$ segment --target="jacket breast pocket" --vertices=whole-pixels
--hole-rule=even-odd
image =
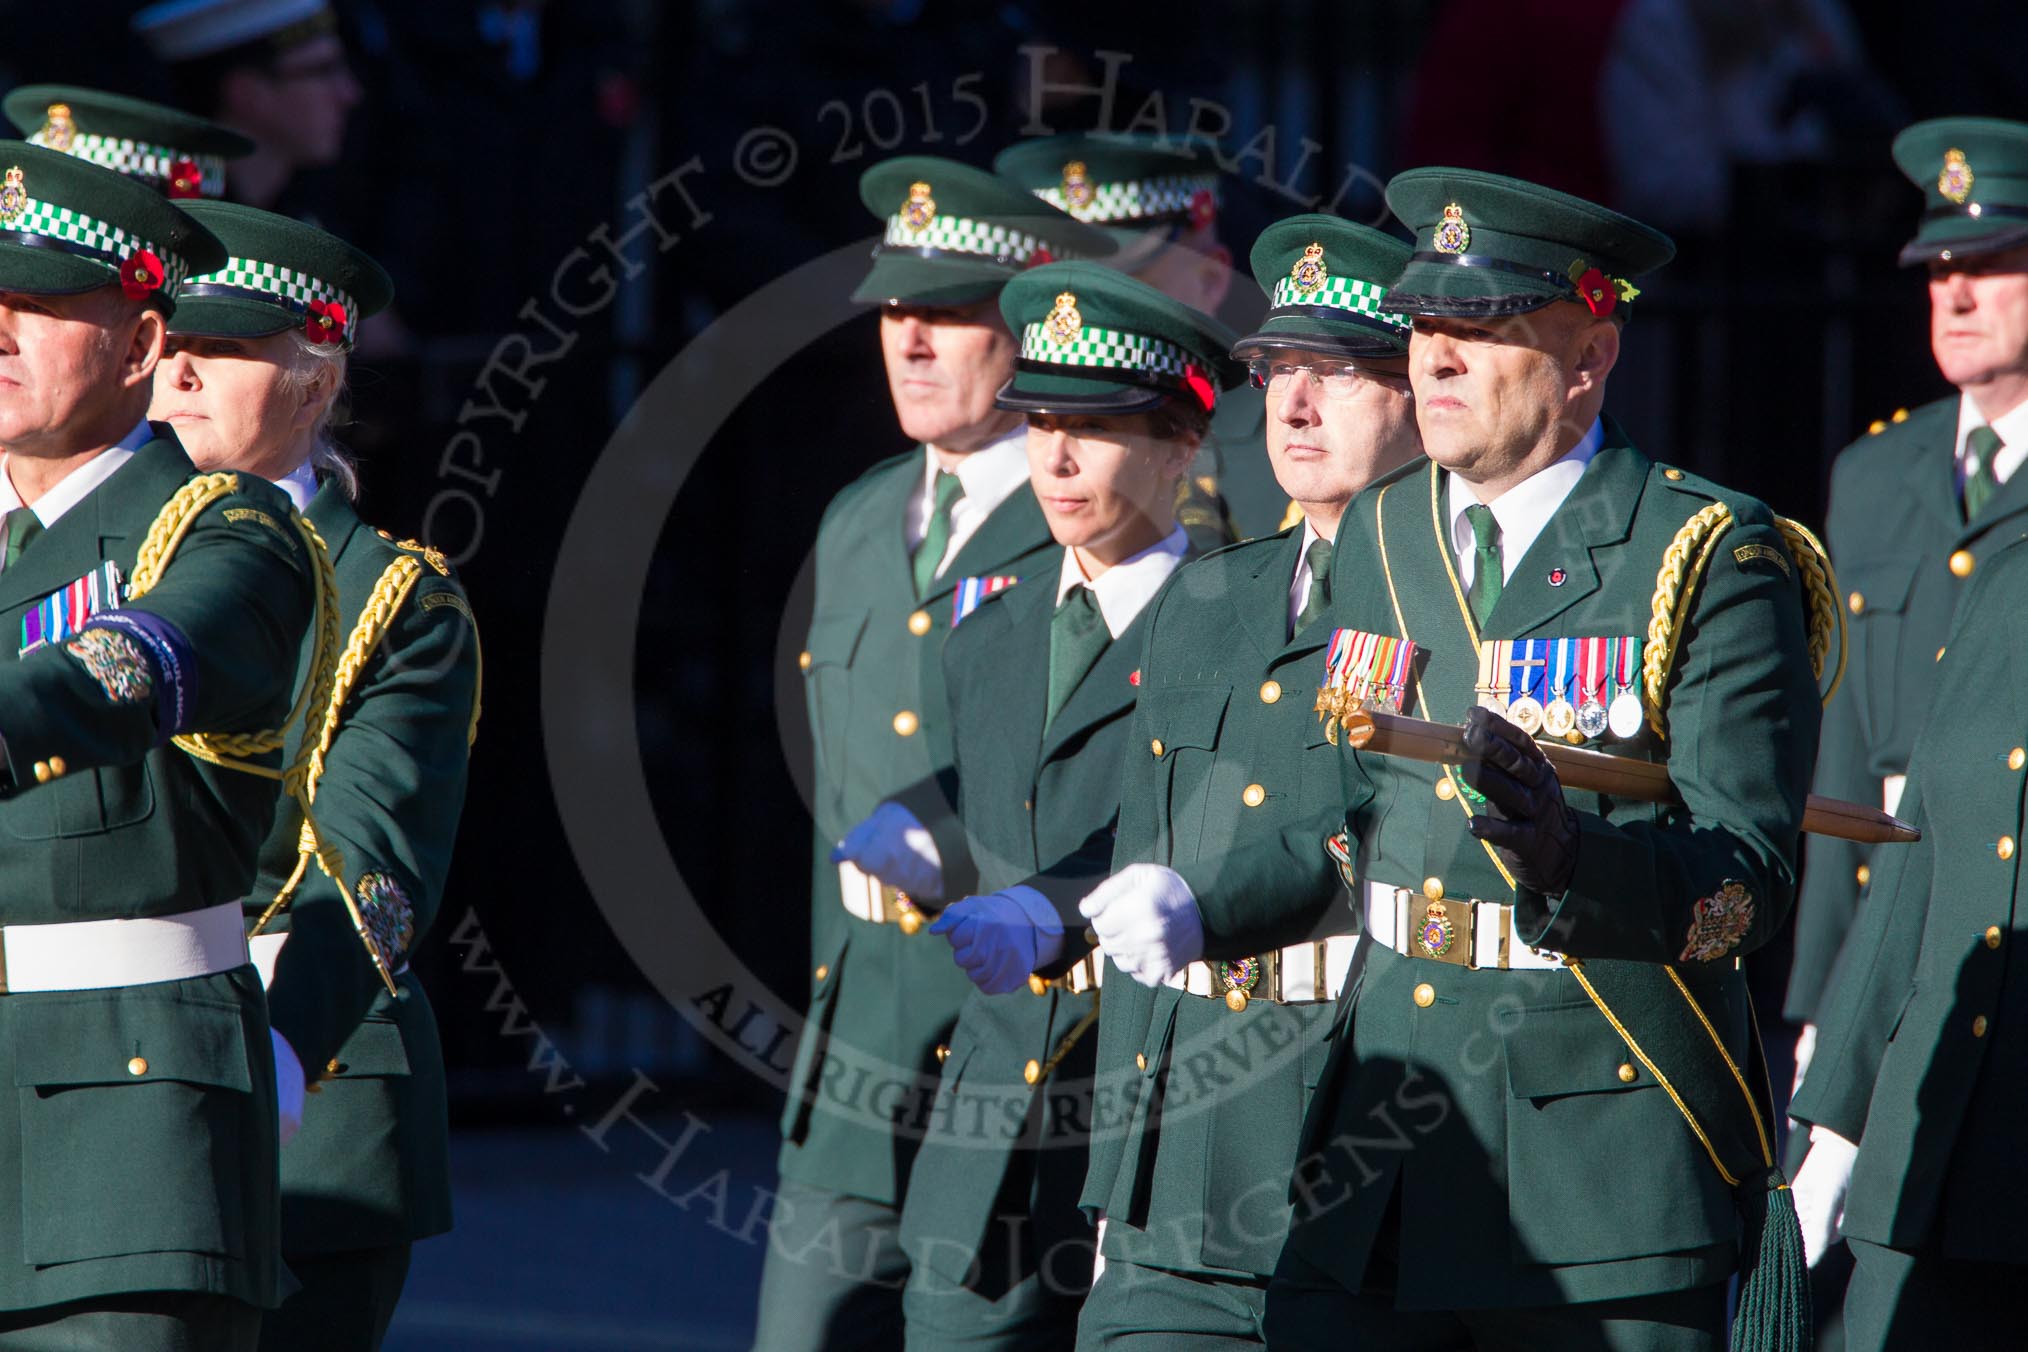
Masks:
[[[245,1218],[262,1163],[272,1172],[274,1155],[271,1100],[255,1093],[242,1005],[229,999],[193,997],[168,983],[161,992],[19,997],[10,1014],[21,1146],[19,1187],[24,1260],[37,1266],[156,1251],[243,1257],[246,1249]]]
[[[1847,599],[1858,597],[1860,607],[1848,618],[1852,655],[1848,667],[1858,678],[1861,723],[1870,745],[1907,741],[1914,729],[1900,726],[1906,719],[1920,719],[1924,710],[1909,710],[1910,698],[1902,675],[1918,656],[1926,668],[1933,659],[1930,653],[1911,654],[1903,651],[1910,620],[1909,604],[1922,561],[1912,558],[1890,558],[1857,563],[1839,578],[1847,590]]]
[[[814,617],[809,631],[805,672],[807,706],[817,758],[816,772],[821,780],[835,784],[844,776],[846,737],[851,721],[851,664],[870,615],[865,608],[829,610]]]
[[[1160,702],[1148,721],[1157,747],[1129,748],[1129,754],[1158,754],[1165,770],[1162,780],[1170,833],[1170,858],[1179,864],[1196,858],[1205,827],[1206,811],[1219,738],[1231,692],[1226,686],[1172,688],[1162,691]]]
[[[140,822],[152,814],[155,799],[148,764],[144,762],[76,771],[48,783],[25,790],[0,805],[0,820],[9,835],[19,839],[34,840],[93,835]]]

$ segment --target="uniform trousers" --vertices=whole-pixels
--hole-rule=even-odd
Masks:
[[[787,1178],[780,1180],[771,1217],[753,1352],[893,1352],[903,1341],[902,1290],[909,1264],[899,1244],[899,1209],[883,1203],[818,1188]]]
[[[0,1312],[0,1352],[254,1352],[258,1341],[263,1311],[230,1297],[188,1292],[144,1292],[105,1296],[33,1310]]]
[[[413,1245],[407,1244],[309,1255],[284,1255],[286,1264],[302,1286],[262,1320],[260,1352],[377,1352],[384,1339],[409,1271]]]
[[[1267,1279],[1178,1272],[1109,1257],[1079,1317],[1077,1352],[1250,1352],[1265,1345],[1263,1326]]]

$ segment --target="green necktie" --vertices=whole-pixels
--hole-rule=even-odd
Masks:
[[[1475,573],[1469,596],[1470,604],[1476,623],[1484,625],[1500,599],[1503,588],[1503,564],[1498,540],[1499,530],[1497,522],[1489,507],[1475,503],[1465,508],[1465,516],[1472,529],[1475,545]]]
[[[1330,599],[1330,575],[1333,553],[1333,543],[1320,537],[1311,543],[1306,553],[1311,575],[1306,599],[1296,618],[1295,633],[1299,635],[1328,607]]]
[[[1967,522],[1975,521],[1983,508],[1999,490],[2000,483],[1995,472],[1995,461],[2003,443],[2001,437],[1989,426],[1981,425],[1967,434],[1967,447],[1979,460],[1978,468],[1966,478],[1963,491],[1964,516]]]
[[[42,530],[42,525],[32,508],[20,507],[6,512],[6,536],[4,564],[0,564],[0,569],[12,568],[20,555]]]
[[[1069,592],[1057,608],[1051,622],[1048,676],[1048,697],[1045,730],[1061,710],[1078,684],[1110,643],[1111,636],[1091,587],[1078,585]]]
[[[959,477],[949,471],[939,470],[934,484],[934,502],[923,538],[913,557],[913,572],[917,598],[924,596],[933,582],[948,547],[951,535],[950,516],[953,504],[965,494]]]

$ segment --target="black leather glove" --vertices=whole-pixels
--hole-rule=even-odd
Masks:
[[[1470,820],[1472,835],[1494,847],[1520,884],[1550,897],[1565,892],[1574,873],[1579,834],[1576,812],[1567,805],[1556,771],[1533,739],[1503,717],[1484,707],[1473,707],[1465,722],[1464,743],[1471,756],[1461,768],[1466,783],[1485,796],[1486,803]]]

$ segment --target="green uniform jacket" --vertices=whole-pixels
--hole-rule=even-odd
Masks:
[[[2028,545],[2017,544],[1984,559],[1958,613],[1936,687],[1935,716],[1916,742],[1902,814],[1925,832],[1917,845],[1884,847],[1875,856],[1873,880],[1830,983],[1821,1012],[1817,1055],[1790,1111],[1799,1120],[1823,1125],[1861,1145],[1844,1212],[1843,1233],[1873,1243],[1963,1260],[2021,1263],[2028,1254],[2018,1221],[2028,1203],[2028,1161],[2022,1156],[2023,1092],[2028,1083],[2028,980],[2012,956],[2028,941],[2028,899],[2022,892],[2019,845],[2027,828],[2028,706],[2019,682],[2028,656],[2028,617],[2020,602],[2028,583]]]
[[[0,996],[0,1081],[17,1087],[17,1111],[0,1116],[0,1161],[17,1199],[0,1225],[0,1308],[21,1309],[144,1289],[217,1293],[269,1308],[279,1301],[275,1093],[265,1002],[252,964],[211,976],[100,990]],[[0,807],[0,924],[161,917],[243,896],[253,884],[259,833],[274,814],[275,781],[205,763],[170,744],[163,691],[115,699],[59,641],[21,656],[15,636],[0,645],[0,731],[12,784]],[[249,732],[279,727],[291,707],[297,661],[314,605],[309,558],[282,492],[245,474],[237,488],[198,515],[155,588],[125,609],[173,626],[185,642],[182,727],[193,732]],[[173,435],[158,425],[156,437],[38,538],[0,578],[0,632],[13,637],[35,603],[112,560],[131,580],[137,552],[159,512],[195,472]],[[39,788],[31,767],[57,756],[66,770]]]
[[[1106,1256],[1184,1271],[1271,1274],[1287,1228],[1289,1180],[1304,1112],[1327,1057],[1332,1005],[1285,1006],[1257,999],[1235,1014],[1221,1000],[1145,986],[1109,968],[1098,1052],[1102,1094],[1123,1085],[1124,1128],[1095,1131],[1082,1205],[1108,1217]],[[1269,838],[1339,795],[1339,755],[1313,711],[1316,657],[1332,627],[1318,621],[1293,640],[1288,637],[1289,590],[1304,537],[1301,527],[1217,552],[1187,567],[1162,594],[1149,615],[1140,691],[1122,784],[1115,869],[1143,860],[1173,867],[1216,863],[1240,845]],[[1353,932],[1358,922],[1340,905],[1315,927],[1319,935]]]
[[[1127,749],[1146,610],[1104,650],[1044,731],[1055,572],[1045,564],[1034,580],[981,607],[945,644],[959,816],[964,838],[957,858],[946,850],[946,890],[952,897],[993,892],[1022,882],[1037,887],[1066,913],[1066,957],[1046,970],[1057,971],[1087,950],[1075,901],[1104,879],[1111,858],[1120,769]],[[1025,1215],[1038,1253],[1050,1254],[1053,1279],[1066,1282],[1086,1275],[1057,1246],[1077,1244],[1088,1273],[1090,1228],[1076,1206],[1086,1167],[1095,1035],[1084,1033],[1050,1077],[1031,1087],[1023,1075],[1028,1062],[1045,1063],[1096,1004],[1096,997],[1053,987],[990,997],[971,988],[957,1021],[903,1215],[902,1241],[913,1262],[964,1282],[972,1260],[1008,1231],[995,1215]],[[1009,1265],[987,1258],[978,1277],[990,1295]],[[949,943],[934,937],[952,967]]]
[[[1660,564],[1674,535],[1697,511],[1722,500],[1736,516],[1691,604],[1669,689],[1667,745],[1648,734],[1606,747],[1615,754],[1668,759],[1683,807],[1629,803],[1571,789],[1581,828],[1574,879],[1561,897],[1513,889],[1467,829],[1467,796],[1435,792],[1444,769],[1405,759],[1348,753],[1343,793],[1361,881],[1511,904],[1512,941],[1581,957],[1590,983],[1641,1050],[1614,1028],[1570,970],[1470,970],[1372,945],[1307,1126],[1295,1184],[1302,1212],[1289,1240],[1310,1261],[1356,1289],[1398,1179],[1402,1308],[1495,1307],[1611,1298],[1708,1285],[1733,1270],[1739,1230],[1733,1197],[1699,1131],[1739,1179],[1769,1163],[1772,1131],[1744,980],[1733,959],[1767,941],[1792,904],[1796,842],[1820,718],[1797,586],[1783,541],[1763,505],[1647,461],[1609,421],[1604,445],[1509,579],[1486,630],[1491,637],[1643,635]],[[1348,512],[1334,561],[1332,624],[1411,639],[1421,647],[1408,712],[1455,724],[1476,700],[1476,644],[1452,569],[1441,473],[1423,460],[1364,492]],[[1199,899],[1213,956],[1254,950],[1247,928],[1262,895],[1313,910],[1322,874],[1314,822],[1245,857],[1181,870]],[[1736,941],[1707,962],[1687,958],[1694,909],[1726,895]],[[1657,1068],[1701,1122],[1693,1132],[1656,1076]]]
[[[945,1041],[970,984],[938,937],[856,919],[843,909],[830,849],[883,800],[949,766],[941,644],[951,629],[954,590],[968,577],[1027,577],[1059,557],[1031,490],[1022,486],[988,517],[919,602],[915,595],[904,526],[908,504],[921,488],[924,450],[920,446],[875,466],[834,498],[819,529],[815,562],[816,598],[803,668],[814,743],[812,918],[813,976],[810,1011],[792,1070],[779,1167],[784,1177],[892,1205],[900,1202],[914,1146],[908,1134],[896,1134],[913,1097],[936,1083],[935,1048]]]
[[[2028,531],[2028,475],[2013,475],[1971,525],[1963,521],[1954,464],[1959,398],[1932,403],[1847,447],[1834,465],[1827,540],[1848,612],[1850,649],[1844,681],[1827,708],[1814,788],[1819,794],[1880,806],[1883,777],[1904,773],[1914,741],[1933,705],[1939,652],[1964,583],[1952,565],[1978,567],[1989,554]],[[1795,954],[1784,1013],[1802,1023],[1815,1019],[1829,971],[1852,921],[1871,847],[1819,835],[1809,840],[1796,922]]]
[[[433,1014],[419,982],[404,971],[397,979],[405,994],[395,1000],[375,972],[336,886],[309,861],[289,906],[267,928],[288,933],[269,993],[272,1024],[288,1040],[317,1089],[306,1101],[302,1131],[283,1153],[283,1244],[286,1253],[316,1253],[401,1243],[446,1231],[451,1223],[445,1076]],[[340,591],[341,641],[349,640],[387,570],[404,558],[415,579],[344,699],[341,723],[324,760],[313,810],[323,843],[341,851],[348,885],[356,889],[367,874],[390,880],[411,909],[413,932],[402,952],[411,952],[436,919],[464,798],[469,747],[479,698],[480,653],[475,622],[459,585],[423,550],[399,545],[362,523],[341,490],[326,483],[304,513],[319,528],[334,562]],[[286,797],[261,853],[261,876],[246,905],[250,921],[266,909],[297,869],[301,809]]]

